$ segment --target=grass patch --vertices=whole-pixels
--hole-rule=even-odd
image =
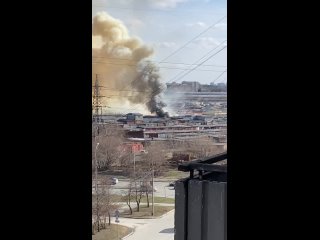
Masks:
[[[154,202],[157,203],[163,203],[174,204],[175,202],[176,201],[172,198],[169,198],[154,196]],[[126,202],[126,197],[119,195],[112,195],[112,201],[115,202]],[[147,203],[147,197],[145,196],[144,195],[141,199],[141,203]],[[151,205],[152,200],[152,196],[153,195],[149,194],[149,201]],[[134,199],[132,202],[133,203],[135,203]]]
[[[154,203],[167,203],[172,204],[170,203],[174,204],[175,202],[176,201],[172,198],[168,198],[155,196],[154,199]],[[141,199],[141,203],[147,203],[147,197],[145,196],[144,195]],[[149,201],[150,205],[152,201],[152,197],[150,194],[149,196]],[[123,201],[125,201],[125,198],[123,198]],[[132,202],[135,203],[135,201]]]
[[[152,216],[152,208],[151,204],[149,208],[145,205],[142,206],[140,206],[140,210],[141,211],[137,212],[137,208],[133,208],[133,213],[131,216],[129,210],[127,210],[119,215],[122,217],[129,218],[151,218]],[[159,206],[155,205],[154,208],[154,217],[158,217],[174,209],[174,207],[172,206]]]
[[[96,232],[95,235],[92,235],[92,240],[117,240],[127,235],[131,232],[131,229],[122,225],[112,224],[109,226],[107,226],[107,229],[104,229],[99,232]],[[118,235],[119,233],[119,237],[118,239]]]
[[[154,199],[154,203],[167,203],[172,204],[170,203],[174,204],[175,203],[175,199],[171,198],[168,198],[155,196]],[[143,203],[147,203],[147,199],[146,197],[142,197],[141,202]],[[150,205],[152,201],[152,197],[150,196],[149,196],[149,201]]]
[[[111,197],[112,201],[115,202],[125,202],[126,201],[124,197],[120,195],[112,194]]]

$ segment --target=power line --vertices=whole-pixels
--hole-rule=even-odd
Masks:
[[[220,22],[225,18],[226,18],[226,15],[220,19],[215,23],[211,25],[203,31],[187,42],[179,48],[160,61],[161,62],[163,62],[178,52],[183,48],[196,39],[203,34],[209,30],[214,26],[218,24]]]
[[[181,79],[193,71],[199,66],[203,63],[207,61],[212,58],[212,57],[216,55],[220,52],[226,48],[226,46],[225,46],[217,52],[212,55],[197,66],[196,66],[192,69],[187,72],[177,79],[174,79],[177,81]]]
[[[177,65],[187,65],[189,66],[196,65],[198,64],[183,63],[179,62],[175,62],[161,61],[163,62],[151,60],[146,60],[154,63],[158,63],[161,64],[163,63]],[[125,61],[132,61],[132,59],[122,58],[103,57],[101,56],[95,56],[91,57],[94,59],[98,58],[114,60]],[[227,67],[223,65],[212,65],[208,64],[206,65],[201,65],[204,66],[221,67]],[[222,41],[224,42],[227,40]]]
[[[150,91],[142,91],[130,90],[126,90],[118,89],[120,90],[116,89],[113,89],[102,86],[100,87],[105,89],[104,90],[114,91],[118,91],[123,92],[121,91],[126,92],[131,92],[146,93],[153,93]],[[93,87],[94,89],[94,86]]]
[[[188,66],[197,65],[195,64],[180,63],[177,63],[167,62],[163,62],[161,63],[174,64],[181,65],[179,64],[184,65],[190,65]],[[203,65],[201,66],[206,66],[221,67],[225,67],[227,66],[219,65],[212,65],[208,64],[210,65]],[[225,42],[224,40],[223,42]]]
[[[170,54],[159,62],[160,64],[165,62],[165,60],[166,60],[178,52],[185,47],[190,43],[206,32],[216,25],[220,22],[225,18],[226,18],[226,15],[220,19],[215,23],[211,25],[203,31],[194,37],[183,45]],[[184,70],[189,70],[187,69],[181,69]]]
[[[201,59],[203,59],[209,55],[209,54],[215,50],[220,46],[226,42],[228,40],[225,40],[222,42],[217,46],[208,52],[202,57],[196,61],[195,60],[194,65],[196,65],[196,67],[200,65],[197,63],[203,60]],[[172,78],[165,83],[167,83],[173,81],[181,76],[182,73],[183,75],[183,72],[181,72],[179,73]]]
[[[93,62],[93,64],[104,64],[124,66],[132,67],[136,67],[139,65],[135,64],[131,64],[133,65],[127,64],[119,64],[107,62]],[[177,70],[175,69],[182,70],[191,70],[189,69],[184,68],[170,67],[159,67],[158,65],[158,68],[170,69]],[[213,70],[207,69],[197,69],[197,71],[203,71],[220,72],[224,72],[222,71]]]
[[[99,86],[105,90],[123,92],[129,92],[146,93],[152,93],[148,91],[141,91],[131,90],[117,89],[113,89],[102,86]],[[224,49],[221,49],[216,53],[212,55],[207,59],[201,63],[199,64],[193,64],[191,65],[197,65],[192,69],[184,69],[187,70],[191,71],[189,72],[188,72],[184,75],[179,78],[180,79],[192,71],[196,70],[196,68],[202,65],[203,66],[202,64],[207,61],[211,58],[218,53]],[[129,96],[117,95],[107,95],[110,96],[129,97],[134,97],[133,95]],[[217,47],[208,52],[204,57],[203,57],[199,59],[201,60],[207,55],[218,47],[220,46],[217,46]],[[221,76],[223,76],[221,75],[227,71],[225,70],[224,69],[217,79]],[[220,44],[220,45],[224,43],[226,40]],[[172,80],[172,79],[168,81],[166,82],[168,82]],[[197,63],[199,61],[198,59]]]
[[[193,12],[198,15],[200,11],[203,14],[218,15],[222,15],[222,13],[215,12],[209,11],[205,11],[201,9],[192,9],[176,10],[178,9],[170,10],[160,9],[142,8],[133,8],[119,7],[115,7],[103,5],[95,5],[97,4],[91,6],[94,8],[101,8],[110,9],[121,10],[140,11],[150,12],[167,13],[171,13],[169,14],[176,13],[187,13],[189,14]]]
[[[224,17],[220,19],[215,23],[211,25],[206,29],[199,34],[194,37],[179,48],[177,49],[166,57],[159,62],[161,63],[163,62],[178,52],[190,43],[207,31],[214,26],[224,19],[227,16],[224,16]],[[198,67],[199,65],[196,66],[196,67],[190,70],[189,71],[187,74],[191,71],[192,71]],[[201,66],[205,61],[200,64]],[[214,56],[215,54],[210,57],[210,58]],[[182,77],[186,75],[186,74],[182,76]],[[206,61],[209,60],[208,58]],[[145,65],[144,70],[146,67]],[[220,44],[221,45],[223,42]],[[124,90],[123,88],[122,90]]]
[[[206,32],[211,28],[220,22],[225,18],[226,18],[226,15],[220,19],[215,23],[211,25],[203,31],[197,35],[180,47],[163,59],[158,63],[162,63],[169,58],[178,52],[190,43],[196,39],[204,33]],[[192,69],[181,77],[178,79],[180,79],[198,67],[199,65]],[[217,51],[217,53],[211,56],[211,57],[200,64],[201,65],[212,57],[218,53]],[[217,46],[217,47],[223,43],[222,41],[222,43]]]
[[[213,82],[213,83],[219,79],[226,71],[227,73],[227,69],[221,73]]]
[[[216,22],[215,23],[211,25],[203,31],[194,37],[183,45],[170,54],[159,62],[160,63],[164,63],[165,61],[166,60],[178,52],[185,47],[190,43],[206,32],[216,25],[220,22],[225,18],[226,18],[226,15],[224,16]]]
[[[163,63],[169,58],[178,52],[182,49],[184,48],[190,43],[206,32],[210,30],[213,27],[223,20],[227,16],[224,16],[215,23],[211,25],[203,31],[197,35],[180,47],[174,51],[166,57],[159,62],[159,63]],[[193,68],[189,70],[188,71],[188,72],[181,77],[178,79],[180,79],[189,73],[193,71],[198,67],[211,58],[224,49],[225,47],[219,51],[211,56],[207,59],[198,65],[197,65]],[[184,70],[186,70],[185,68]],[[124,90],[123,88],[122,90]],[[146,66],[145,67],[146,69]]]
[[[100,87],[103,88],[104,88],[105,91],[109,91],[122,92],[128,92],[145,93],[153,93],[150,91],[143,91],[129,90],[113,89],[105,87]],[[112,95],[108,94],[109,97],[135,97],[135,95]],[[176,99],[176,97],[163,96],[164,99]],[[221,74],[217,79],[222,75],[223,74]],[[225,70],[223,73],[224,73],[227,71]]]

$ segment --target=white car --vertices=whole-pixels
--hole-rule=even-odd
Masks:
[[[113,177],[114,178],[111,178],[112,185],[113,183],[114,185],[118,183],[120,181],[118,179]]]

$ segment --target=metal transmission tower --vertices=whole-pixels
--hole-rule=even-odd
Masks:
[[[100,88],[103,87],[99,85],[98,73],[97,75],[96,73],[96,77],[95,84],[93,87],[93,92],[92,109],[92,113],[93,121],[97,123],[102,122],[102,108],[104,107],[101,102],[101,98],[106,97],[101,95],[100,94]]]

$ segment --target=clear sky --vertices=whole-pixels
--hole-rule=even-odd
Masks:
[[[146,44],[154,48],[155,52],[150,60],[157,62],[162,76],[162,82],[168,82],[197,81],[203,84],[208,84],[214,81],[217,83],[227,81],[227,45],[226,41],[227,37],[227,0],[93,0],[92,4],[93,6],[92,12],[93,16],[98,12],[105,11],[115,18],[121,20],[127,27],[131,36],[137,36]],[[194,69],[192,71],[184,69]],[[198,66],[201,62],[202,66]],[[158,63],[164,61],[164,63]]]

